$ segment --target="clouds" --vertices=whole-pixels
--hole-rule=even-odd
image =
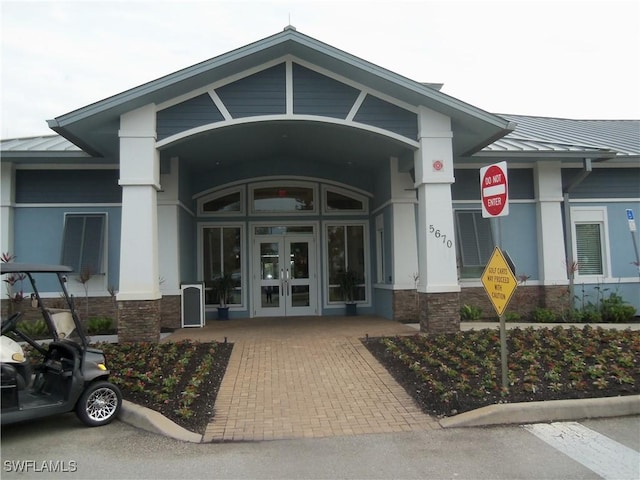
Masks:
[[[490,112],[585,118],[640,118],[640,100],[637,86],[640,82],[640,6],[637,2],[515,1],[504,2],[454,1],[374,2],[354,1],[332,2],[247,2],[93,1],[71,2],[2,2],[2,138],[50,133],[44,121],[276,33],[290,21],[300,32],[415,80],[445,83],[444,92]]]

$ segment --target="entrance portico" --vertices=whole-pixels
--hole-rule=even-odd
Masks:
[[[162,304],[179,297],[181,282],[204,281],[209,312],[212,317],[216,301],[214,279],[225,272],[231,274],[235,283],[231,313],[236,316],[331,315],[342,313],[344,302],[338,292],[337,274],[350,269],[359,275],[358,298],[360,311],[394,318],[394,296],[417,287],[423,330],[444,331],[458,328],[458,291],[451,194],[453,157],[481,147],[509,130],[506,121],[439,93],[435,88],[408,80],[288,28],[283,32],[56,119],[52,127],[61,134],[75,137],[88,150],[118,159],[122,192],[122,212],[118,300],[123,341],[158,338]],[[134,310],[143,307],[150,313],[142,319]]]

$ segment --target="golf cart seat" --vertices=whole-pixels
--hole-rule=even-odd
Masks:
[[[20,365],[14,364],[1,364],[1,375],[3,379],[8,379],[15,378],[16,386],[19,391],[27,389],[30,386],[32,377],[29,362]]]

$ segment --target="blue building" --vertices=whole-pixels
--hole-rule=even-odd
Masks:
[[[344,314],[340,275],[349,269],[355,274],[358,311],[403,321],[420,320],[424,332],[452,331],[459,327],[459,306],[469,302],[489,307],[479,279],[496,243],[509,252],[523,281],[509,309],[525,312],[539,306],[560,311],[568,305],[569,266],[573,265],[575,294],[581,302],[612,290],[640,309],[640,278],[627,209],[640,214],[640,121],[592,121],[491,114],[440,92],[439,85],[418,83],[288,28],[277,34],[48,121],[55,136],[2,140],[2,252],[12,252],[23,262],[63,263],[92,273],[87,285],[92,299],[110,299],[115,291],[121,339],[157,340],[161,326],[180,326],[182,285],[202,281],[206,318],[215,318],[219,300],[214,281],[226,272],[234,280],[230,303],[231,318]],[[506,160],[509,180],[509,215],[496,220],[482,217],[479,168]]]

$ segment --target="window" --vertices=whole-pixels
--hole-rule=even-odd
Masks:
[[[608,266],[606,224],[606,207],[572,207],[571,212],[573,235],[573,243],[574,257],[577,261],[578,269],[575,277],[604,276],[609,276]]]
[[[76,273],[87,272],[94,274],[104,273],[103,264],[104,239],[105,235],[106,214],[66,214],[64,227],[61,263],[71,267]]]
[[[252,213],[275,213],[282,214],[291,213],[295,214],[316,212],[315,199],[315,188],[299,183],[285,182],[287,183],[271,183],[267,185],[261,185],[257,186],[252,189]]]
[[[581,223],[575,225],[576,237],[576,256],[578,264],[578,271],[580,275],[602,275],[603,273],[601,224],[597,223]]]
[[[364,225],[327,225],[327,249],[329,302],[344,302],[338,283],[340,274],[348,270],[352,270],[358,280],[355,297],[355,301],[365,301],[366,297],[365,242]]]
[[[199,211],[200,215],[240,215],[244,214],[244,188],[236,188],[220,191],[206,197],[198,201]]]
[[[492,235],[490,219],[482,217],[481,210],[460,210],[455,212],[457,240],[459,255],[459,265],[461,278],[480,278],[485,267],[491,256],[494,246],[493,235]]]
[[[242,262],[242,229],[238,226],[221,226],[219,227],[203,227],[203,279],[205,283],[205,303],[212,305],[219,304],[219,296],[213,287],[214,281],[225,273],[230,273],[234,281],[234,290],[228,301],[229,305],[242,305],[243,291]]]
[[[323,186],[323,210],[325,214],[344,214],[367,213],[367,199],[363,196],[335,187]]]

